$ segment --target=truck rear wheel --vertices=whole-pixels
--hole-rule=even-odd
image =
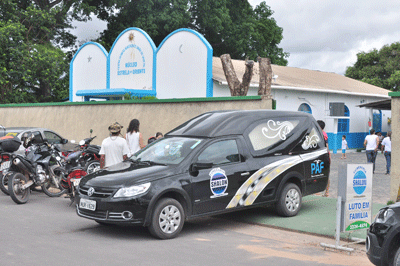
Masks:
[[[287,183],[282,190],[277,203],[276,205],[276,209],[279,215],[286,217],[289,217],[297,215],[301,207],[302,200],[302,196],[301,192],[299,188],[296,184],[292,183]]]

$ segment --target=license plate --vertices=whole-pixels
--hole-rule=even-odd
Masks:
[[[71,180],[73,183],[74,187],[77,187],[79,184],[81,179],[71,179]]]
[[[9,168],[11,164],[11,161],[7,161],[2,163],[1,164],[0,171],[2,171]]]
[[[93,211],[96,209],[96,201],[93,200],[83,199],[84,198],[80,199],[79,207],[83,209],[85,209]]]

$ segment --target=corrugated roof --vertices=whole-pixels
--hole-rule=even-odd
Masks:
[[[299,68],[275,65],[272,65],[273,76],[279,76],[272,81],[272,85],[287,87],[295,87],[300,88],[322,90],[320,91],[329,90],[346,93],[352,93],[373,94],[387,96],[390,91],[376,86],[372,85],[334,73],[303,69]],[[213,79],[219,82],[226,82],[226,80],[221,61],[219,57],[213,57]],[[245,64],[243,60],[231,60],[239,79],[241,81],[245,70]],[[258,86],[259,82],[259,66],[256,61],[253,68],[253,75],[251,83],[251,86]]]

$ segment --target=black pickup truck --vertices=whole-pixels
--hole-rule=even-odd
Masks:
[[[321,130],[314,118],[309,114],[301,112],[288,112],[268,110],[235,110],[233,111],[217,111],[205,113],[188,121],[169,132],[162,138],[144,148],[122,163],[100,170],[81,179],[76,209],[79,216],[94,220],[100,224],[115,223],[126,223],[147,226],[153,236],[163,239],[173,238],[178,235],[182,228],[185,220],[202,216],[219,214],[274,203],[279,215],[286,216],[294,216],[299,212],[303,196],[323,191],[327,185],[330,169],[330,161]]]

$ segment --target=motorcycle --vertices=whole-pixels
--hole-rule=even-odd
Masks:
[[[2,152],[0,155],[0,180],[1,178],[0,185],[0,189],[4,194],[9,195],[8,188],[8,180],[7,173],[11,164],[10,157],[11,157],[10,153],[6,152]]]
[[[19,146],[21,145],[21,141],[17,137],[11,136],[2,136],[4,137],[0,137],[0,179],[1,177],[0,184],[0,190],[7,195],[9,195],[8,188],[8,176],[7,174],[9,170],[11,163],[10,158],[12,153],[18,150]],[[0,125],[0,128],[3,128],[5,132],[5,127]]]
[[[34,136],[31,134],[22,138],[23,144],[26,149],[25,156],[14,153],[10,154],[10,158],[11,164],[6,175],[8,179],[8,192],[15,203],[19,204],[23,204],[28,202],[31,190],[34,186],[41,186],[43,192],[50,197],[59,197],[67,191],[61,186],[60,182],[66,171],[62,165],[62,155],[60,151],[56,146],[45,143],[37,144],[33,143]]]
[[[65,174],[62,177],[61,181],[61,185],[66,191],[71,200],[71,205],[74,201],[77,187],[81,178],[87,175],[87,173],[84,167],[82,167],[83,153],[84,153],[83,149],[69,154],[65,159],[64,166],[66,170]]]
[[[97,145],[90,144],[96,136],[92,137],[90,137],[80,141],[79,144],[80,145],[83,152],[82,156],[85,163],[85,169],[88,174],[90,174],[100,169],[100,156],[99,152],[101,147]]]
[[[66,174],[62,178],[61,183],[62,187],[67,190],[67,194],[71,200],[71,205],[74,201],[77,187],[79,183],[81,178],[86,175],[94,172],[100,169],[100,157],[99,152],[101,146],[89,144],[97,137],[95,136],[93,137],[85,138],[79,142],[79,145],[77,150],[71,153],[66,156],[64,166],[66,170]],[[90,130],[90,134],[94,131]]]
[[[86,138],[79,142],[79,145],[77,150],[67,156],[67,163],[77,166],[76,162],[89,174],[94,172],[100,169],[100,156],[99,152],[101,147],[97,145],[90,144],[96,136],[92,137]],[[91,128],[90,135],[93,131]],[[73,158],[69,161],[70,156]]]

